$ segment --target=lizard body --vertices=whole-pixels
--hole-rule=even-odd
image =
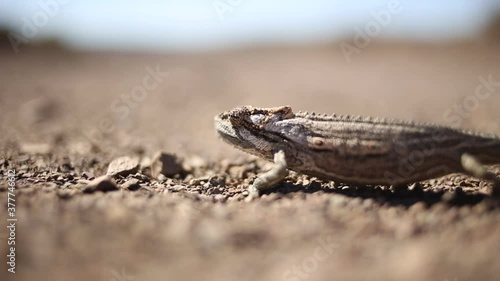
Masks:
[[[438,177],[457,172],[465,172],[484,179],[494,180],[494,175],[486,171],[482,165],[500,164],[500,139],[493,135],[477,133],[443,126],[378,118],[367,118],[346,116],[309,114],[300,112],[294,113],[289,106],[270,108],[256,108],[249,106],[243,106],[221,114],[215,117],[216,130],[223,140],[244,151],[276,163],[276,168],[258,177],[251,188],[253,195],[278,183],[287,175],[287,169],[324,179],[338,181],[346,183],[396,185],[406,184]]]

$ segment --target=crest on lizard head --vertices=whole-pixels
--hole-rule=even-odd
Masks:
[[[249,106],[242,106],[244,107],[239,107],[228,112],[229,118],[231,123],[235,126],[251,126],[257,129],[262,129],[268,122],[272,121],[276,122],[282,120],[291,118],[295,117],[290,106],[286,106],[270,108],[256,108]]]
[[[295,116],[290,106],[285,106],[270,108],[257,108],[250,106],[242,106],[223,113],[215,117],[215,127],[220,137],[225,141],[253,154],[257,154],[260,156],[271,157],[273,148],[271,143],[282,142],[284,141],[283,137],[271,132],[271,130],[267,130],[268,126],[272,126],[277,122],[292,118]]]

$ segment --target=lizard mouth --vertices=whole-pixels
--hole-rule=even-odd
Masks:
[[[238,137],[238,136],[232,125],[229,120],[225,119],[219,115],[214,118],[215,124],[215,128],[219,136],[224,139],[233,139],[233,141],[239,138]]]
[[[218,135],[221,139],[242,149],[250,148],[252,146],[243,140],[241,138],[234,128],[233,127],[230,121],[222,116],[222,117],[219,115],[214,118],[215,124],[215,128]]]

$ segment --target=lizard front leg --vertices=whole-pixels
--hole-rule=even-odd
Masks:
[[[259,196],[261,191],[268,189],[272,187],[280,182],[288,175],[287,164],[284,151],[280,150],[274,154],[274,165],[272,169],[260,175],[256,178],[254,182],[249,188],[249,194],[248,199],[250,200],[254,198]]]
[[[500,196],[500,179],[493,173],[486,170],[486,169],[478,159],[472,155],[467,153],[463,153],[461,157],[461,162],[463,169],[471,175],[475,177],[494,182],[493,183],[493,190],[492,195],[497,197]]]

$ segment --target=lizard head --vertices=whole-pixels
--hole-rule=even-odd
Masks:
[[[215,116],[215,127],[218,134],[223,140],[243,150],[256,155],[272,159],[274,151],[276,147],[275,143],[284,141],[282,137],[275,133],[270,129],[276,122],[295,117],[291,107],[287,106],[268,108],[257,108],[250,106],[242,106]]]

